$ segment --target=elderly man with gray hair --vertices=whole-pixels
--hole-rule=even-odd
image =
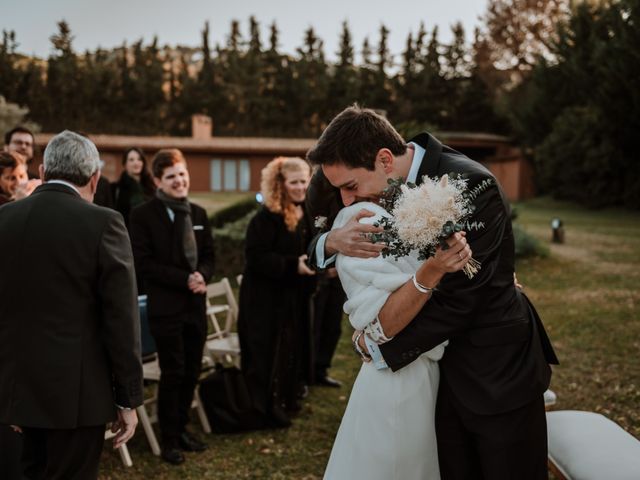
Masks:
[[[131,247],[122,216],[117,212],[91,204],[100,174],[98,151],[89,139],[69,131],[64,131],[50,140],[39,172],[45,183],[37,188],[29,198],[0,207],[0,251],[7,255],[0,267],[0,424],[11,425],[24,435],[23,470],[26,478],[67,479],[96,479],[106,423],[113,422],[114,447],[120,446],[133,435],[137,422],[135,408],[142,403],[142,373],[135,279]],[[35,288],[24,289],[27,284]]]

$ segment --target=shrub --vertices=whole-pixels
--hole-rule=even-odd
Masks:
[[[513,224],[513,228],[515,247],[515,252],[516,258],[534,257],[535,256],[544,257],[548,256],[549,252],[548,247],[539,240],[526,232],[519,224]]]
[[[217,229],[221,228],[225,225],[236,221],[246,216],[250,212],[254,212],[259,206],[259,205],[254,196],[248,196],[218,211],[211,215],[210,220],[212,228]]]
[[[244,269],[244,251],[246,230],[250,220],[255,214],[257,210],[253,210],[233,222],[225,224],[222,228],[213,228],[215,253],[215,274],[216,278],[225,277],[233,278],[237,275],[242,273]]]

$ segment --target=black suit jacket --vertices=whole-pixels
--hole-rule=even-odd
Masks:
[[[115,405],[134,407],[142,403],[142,369],[140,359],[140,335],[132,252],[121,214],[87,203],[70,187],[59,184],[43,184],[29,197],[0,208],[0,251],[6,257],[0,264],[0,424],[15,424],[27,427],[62,429],[101,425],[115,418]]]
[[[480,414],[495,414],[515,409],[539,397],[549,385],[551,370],[548,364],[557,362],[554,352],[535,311],[524,295],[515,288],[513,281],[515,254],[509,204],[493,175],[482,165],[443,145],[434,136],[424,133],[410,140],[425,148],[426,152],[419,171],[417,182],[425,175],[436,177],[451,173],[464,174],[469,180],[468,185],[471,190],[489,179],[493,185],[475,198],[476,211],[468,223],[480,222],[484,227],[467,230],[467,239],[473,251],[473,257],[482,263],[481,271],[471,280],[461,272],[446,275],[438,286],[438,290],[412,322],[391,341],[381,346],[381,351],[389,367],[395,371],[410,363],[423,353],[448,339],[450,343],[440,363],[443,381],[447,382],[460,402],[473,412]]]
[[[181,233],[170,218],[166,207],[158,198],[154,198],[133,209],[131,213],[129,228],[136,265],[148,296],[148,311],[150,323],[154,323],[155,328],[161,327],[161,323],[168,317],[173,317],[192,309],[201,310],[204,316],[206,300],[204,295],[193,294],[188,287],[188,277],[192,272],[184,253]],[[207,282],[211,279],[214,269],[214,253],[212,233],[206,211],[197,205],[190,203],[191,213],[198,253],[198,262],[197,269]]]

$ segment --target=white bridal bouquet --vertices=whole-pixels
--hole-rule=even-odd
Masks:
[[[389,179],[389,185],[384,191],[380,201],[381,205],[392,214],[392,218],[382,218],[376,225],[385,228],[382,233],[372,235],[372,241],[386,243],[387,247],[382,251],[383,256],[393,256],[397,259],[408,254],[412,250],[418,250],[421,261],[434,255],[437,247],[449,248],[445,240],[455,233],[465,229],[465,224],[474,211],[473,199],[492,185],[492,180],[486,180],[472,190],[468,190],[467,179],[453,174],[443,176],[439,179],[424,176],[422,184],[418,186],[412,183],[405,183],[400,179]],[[470,280],[481,269],[481,263],[472,258],[462,270]],[[476,222],[474,228],[482,228]]]

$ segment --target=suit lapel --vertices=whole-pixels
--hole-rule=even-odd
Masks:
[[[155,198],[150,201],[154,203],[154,207],[161,222],[168,230],[173,230],[173,223],[170,218],[168,213],[167,208],[158,198]]]
[[[416,184],[421,184],[423,176],[436,177],[439,175],[442,150],[443,148],[442,143],[429,133],[424,132],[411,139],[410,141],[419,145],[425,149],[425,154],[418,171],[418,176],[416,180]]]

